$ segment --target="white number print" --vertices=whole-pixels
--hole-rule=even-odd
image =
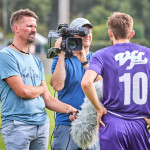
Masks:
[[[132,89],[132,98],[135,103],[139,105],[145,104],[147,100],[148,88],[148,80],[147,75],[143,72],[139,72],[133,75],[133,79],[131,79],[131,77],[130,73],[125,73],[123,76],[119,77],[119,81],[124,83],[124,105],[129,105],[131,102],[131,87]],[[130,83],[133,82],[133,84]],[[132,88],[131,86],[132,84]],[[141,91],[141,93],[139,92]],[[140,89],[141,87],[141,90]]]

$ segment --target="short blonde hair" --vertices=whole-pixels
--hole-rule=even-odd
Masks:
[[[133,29],[133,18],[129,15],[124,13],[118,12],[114,12],[108,19],[107,23],[109,27],[112,31],[114,35],[116,40],[121,39],[129,39],[131,32]]]
[[[23,17],[23,16],[27,16],[35,18],[37,21],[38,17],[33,11],[32,11],[28,9],[21,9],[17,11],[12,14],[10,20],[10,26],[12,31],[13,31],[13,27],[16,22],[20,21]]]

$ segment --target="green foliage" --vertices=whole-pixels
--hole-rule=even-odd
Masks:
[[[44,23],[47,21],[48,21],[49,18],[47,17],[49,12],[50,12],[51,8],[51,0],[41,0],[43,1],[39,0],[15,0],[11,1],[9,0],[10,6],[9,5],[11,12],[9,13],[11,13],[16,10],[28,8],[34,11],[35,11],[35,12],[38,16],[40,21]]]
[[[131,42],[145,46],[150,48],[150,44],[149,40],[145,39],[137,39],[133,38],[132,37]]]
[[[41,23],[41,22],[38,21],[37,31],[38,33],[42,33],[43,36],[47,37],[48,35],[47,26],[46,25]]]
[[[99,5],[100,1],[99,3],[99,0],[70,0],[71,4],[70,2],[71,17],[72,18],[74,18],[76,16],[80,17],[84,17],[85,15],[89,14],[91,8],[97,5]],[[56,0],[52,0],[54,1]]]
[[[121,1],[117,0],[112,0],[114,1],[110,0],[105,1],[107,0],[100,0],[101,4],[101,6],[103,6],[106,10],[110,10],[111,12],[116,11],[118,11],[119,7],[120,7]]]
[[[94,52],[100,49],[107,47],[111,45],[109,39],[108,41],[98,40],[100,41],[96,41],[92,42],[92,44],[90,48],[90,51]]]
[[[133,10],[131,4],[129,3],[132,3],[128,1],[130,0],[125,0],[127,1],[123,1],[119,3],[118,2],[119,6],[118,11],[125,13],[129,13],[127,14],[135,16],[133,15],[134,13],[135,12],[130,10]]]
[[[102,24],[94,26],[92,33],[93,33],[93,39],[98,40],[107,40],[105,41],[109,40],[108,32],[108,28],[106,24]]]
[[[17,10],[22,9],[28,8],[35,12],[39,18],[39,21],[42,25],[43,23],[43,29],[41,29],[40,33],[43,33],[43,30],[45,34],[46,33],[48,32],[48,22],[50,19],[49,15],[51,11],[51,0],[41,0],[43,1],[39,0],[12,0],[14,1],[8,0],[2,0],[6,3],[2,3],[2,5],[0,5],[0,14],[3,14],[1,15],[0,16],[0,20],[3,20],[3,17],[4,13],[7,13],[8,17],[7,15],[7,20],[8,24],[9,32],[11,32],[9,25],[9,19],[12,13]],[[5,12],[2,10],[5,10],[7,9],[9,10]],[[4,25],[0,23],[0,26],[2,26]],[[45,27],[46,31],[44,31],[44,29]]]
[[[88,19],[95,25],[93,26],[101,24],[106,23],[106,20],[110,14],[110,11],[106,10],[105,9],[104,7],[100,6],[96,6],[92,8],[90,12],[86,17]]]
[[[145,39],[145,30],[144,32],[145,29],[144,24],[138,21],[135,21],[134,25],[133,29],[134,27],[135,33],[134,38],[137,39]]]
[[[117,11],[118,11],[130,14],[136,22],[134,27],[136,31],[136,36],[135,34],[134,38],[142,39],[147,38],[145,39],[150,40],[150,25],[149,27],[150,21],[150,13],[148,13],[150,9],[150,5],[149,0],[127,0],[123,1],[119,0],[86,0],[78,1],[80,0],[70,0],[70,16],[71,20],[72,20],[77,17],[84,17],[90,20],[91,22],[95,27],[93,34],[94,36],[93,40],[106,40],[108,39],[106,35],[104,34],[104,37],[100,37],[100,35],[97,35],[95,31],[97,31],[104,33],[102,29],[104,24],[106,25],[107,19],[112,12]],[[4,0],[0,1],[0,21],[0,28],[5,28],[4,21],[4,20],[8,20],[8,25],[5,26],[9,26],[9,20],[11,13],[19,9],[21,9],[28,8],[34,11],[39,16],[38,27],[38,32],[46,36],[47,36],[48,33],[50,29],[56,29],[58,24],[58,0],[42,0],[44,1],[38,0]],[[9,14],[4,18],[4,12]],[[10,27],[7,27],[7,29],[10,33]],[[8,36],[8,32],[3,32],[6,33],[5,37]],[[3,29],[2,31],[6,30]]]

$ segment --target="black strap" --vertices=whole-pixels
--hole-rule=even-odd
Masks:
[[[80,63],[84,66],[90,62],[88,60],[82,63]]]

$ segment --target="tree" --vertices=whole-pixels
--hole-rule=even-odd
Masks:
[[[9,2],[8,9],[9,19],[10,17],[11,13],[12,13],[17,10],[22,9],[28,8],[32,10],[38,15],[39,19],[38,25],[39,29],[38,31],[46,35],[48,34],[47,31],[48,33],[48,29],[47,27],[49,19],[50,21],[50,17],[48,17],[48,16],[51,11],[51,0],[42,0],[44,1],[38,0],[12,0],[14,1],[8,0],[2,0],[8,2]],[[0,5],[1,11],[3,6],[4,5]],[[2,20],[2,16],[0,16],[1,21]],[[0,14],[1,14],[5,12],[0,12]],[[10,31],[10,26],[9,28],[9,33]],[[9,24],[9,20],[8,21],[8,26]],[[0,4],[2,3],[0,0]],[[1,26],[2,26],[1,22],[0,25]]]
[[[105,9],[104,7],[100,6],[93,6],[95,7],[91,8],[90,12],[87,16],[86,14],[86,18],[90,20],[94,25],[94,26],[97,25],[106,23],[107,19],[111,12],[110,11]]]
[[[134,37],[140,36],[140,38],[144,38],[144,37],[150,40],[150,25],[149,27],[150,21],[150,13],[148,13],[150,9],[150,0],[127,0],[123,1],[119,0],[87,0],[70,0],[70,12],[71,20],[72,20],[77,17],[84,17],[90,20],[92,24],[97,28],[93,30],[96,30],[103,32],[101,30],[102,26],[105,26],[108,17],[112,12],[117,11],[127,13],[131,15],[135,21],[134,27],[139,34]],[[7,12],[8,14],[8,18],[9,18],[12,12],[22,8],[28,8],[36,12],[36,13],[39,17],[38,26],[38,32],[43,34],[47,37],[49,30],[55,29],[56,31],[58,24],[58,0],[12,0],[1,0],[0,3],[0,21],[0,30],[3,26],[3,21],[4,23],[3,16],[3,3],[1,2],[9,3]],[[95,31],[92,33],[96,34],[96,32]],[[95,37],[100,37],[96,35]],[[10,32],[10,27],[9,30]]]

